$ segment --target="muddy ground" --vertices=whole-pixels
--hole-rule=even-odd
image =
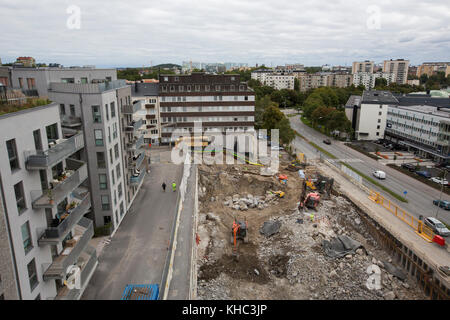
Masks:
[[[353,204],[341,196],[335,194],[327,199],[323,196],[317,211],[309,209],[300,213],[297,208],[303,181],[297,173],[285,170],[288,158],[285,154],[280,166],[280,173],[288,176],[287,185],[280,183],[277,176],[260,176],[258,167],[243,164],[227,165],[199,165],[199,214],[198,233],[200,240],[197,252],[198,280],[198,299],[426,299],[420,289],[408,279],[402,281],[386,271],[382,262],[393,262],[371,236]],[[324,254],[322,242],[342,234],[360,242],[363,246],[355,254],[335,259],[330,258]],[[238,242],[238,261],[232,256],[231,228],[235,218],[248,221],[249,243]],[[365,286],[368,278],[367,269],[373,263],[381,267],[381,290],[370,290]],[[241,198],[257,198],[264,206],[240,210],[228,205],[230,198],[237,195]],[[280,231],[268,238],[259,232],[264,221],[277,220],[281,222]],[[268,192],[280,190],[286,193],[285,198],[277,198]],[[317,172],[314,167],[306,167],[307,176]],[[310,216],[310,212],[314,212],[314,222]]]

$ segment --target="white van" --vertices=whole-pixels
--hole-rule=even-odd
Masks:
[[[381,179],[385,179],[386,177],[386,176],[385,172],[378,170],[376,171],[374,171],[373,174],[375,177],[381,180]]]

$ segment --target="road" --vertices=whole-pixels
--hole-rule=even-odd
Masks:
[[[373,189],[380,192],[385,197],[396,203],[403,209],[417,218],[421,215],[435,217],[437,212],[439,219],[450,226],[450,212],[436,206],[431,202],[435,199],[439,199],[440,193],[441,192],[421,182],[398,171],[380,163],[344,145],[343,142],[332,140],[332,145],[327,145],[322,142],[326,136],[302,123],[299,116],[289,118],[292,128],[306,138],[332,154],[338,158],[346,161],[353,167],[368,176],[372,176],[372,172],[376,170],[381,170],[385,172],[387,176],[386,180],[380,181],[385,186],[400,195],[404,196],[404,191],[407,191],[406,198],[409,203],[403,203],[397,200],[382,190],[366,181],[367,185]],[[314,159],[320,156],[327,158],[327,156],[322,154],[300,137],[296,137],[293,143],[294,147],[304,152],[309,159]],[[450,197],[442,192],[442,200],[450,201]]]
[[[174,179],[179,187],[182,173],[182,165],[156,163],[151,166],[152,170],[146,176],[143,184],[130,210],[125,217],[111,241],[104,249],[99,258],[99,264],[83,295],[81,300],[120,300],[126,284],[147,284],[160,283],[164,267],[171,230],[175,216],[177,193],[171,191],[171,183]],[[162,192],[161,185],[164,178],[167,185],[166,193]]]

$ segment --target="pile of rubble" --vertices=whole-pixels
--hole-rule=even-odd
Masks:
[[[275,194],[271,191],[267,191],[265,196],[255,196],[251,194],[247,194],[247,196],[242,197],[238,194],[234,194],[233,196],[226,196],[223,202],[224,206],[230,207],[235,210],[245,211],[249,209],[256,208],[262,210],[268,207],[270,203],[276,204],[278,202]]]

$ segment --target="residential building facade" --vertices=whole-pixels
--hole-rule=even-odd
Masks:
[[[375,73],[360,72],[353,74],[353,83],[355,86],[364,85],[365,89],[370,89],[374,88],[376,83],[376,79],[381,78],[387,79],[386,80],[388,85],[394,82],[396,78],[394,73]]]
[[[351,86],[353,83],[353,77],[351,74],[343,73],[333,73],[328,75],[327,80],[327,86],[334,87],[343,88]]]
[[[12,299],[36,300],[57,299],[79,299],[97,265],[96,249],[89,246],[89,241],[94,234],[93,221],[85,217],[90,213],[92,195],[89,191],[88,175],[83,132],[75,130],[64,130],[61,124],[58,103],[51,104],[0,115],[0,182],[2,209],[0,221],[0,228],[5,228],[2,224],[6,224],[6,230],[1,236],[5,242],[0,245],[2,260],[0,274],[9,284],[3,294],[9,293],[5,298]],[[63,283],[73,270],[80,281],[80,287],[70,288]],[[3,274],[5,265],[13,263],[8,276]],[[9,245],[9,250],[4,247]]]
[[[444,72],[446,77],[448,76],[450,68],[450,62],[424,62],[423,64],[417,67],[417,71],[416,76],[420,77],[424,74],[425,74],[429,77],[437,73],[438,72]]]
[[[392,72],[395,76],[395,82],[398,84],[406,84],[407,82],[408,69],[409,65],[409,60],[400,59],[394,60],[390,59],[392,60],[385,60],[383,66],[383,73],[392,74]]]
[[[374,71],[374,63],[375,62],[366,60],[367,61],[359,62],[353,62],[352,67],[352,74],[359,73],[373,73]]]
[[[302,93],[308,90],[317,88],[327,86],[328,82],[328,77],[329,73],[319,73],[315,74],[303,73],[297,73],[296,75],[299,81],[299,89]]]

